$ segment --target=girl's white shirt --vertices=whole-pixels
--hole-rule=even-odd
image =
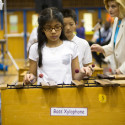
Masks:
[[[41,84],[39,83],[43,81],[47,82],[54,81],[58,84],[62,83],[67,84],[71,84],[72,78],[72,71],[71,66],[72,60],[76,58],[78,56],[78,52],[77,45],[75,43],[68,41],[63,41],[63,45],[62,43],[60,46],[52,48],[47,47],[46,44],[41,51],[42,51],[43,59],[42,64],[43,62],[43,66],[39,68],[38,66],[37,69],[37,84]],[[31,46],[29,54],[29,59],[33,60],[38,62],[38,43],[36,43]],[[40,79],[39,74],[43,73],[43,78],[41,78]]]

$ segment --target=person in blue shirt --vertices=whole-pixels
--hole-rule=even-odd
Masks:
[[[81,38],[84,39],[85,39],[85,33],[84,20],[81,20],[80,25],[80,27],[76,28],[76,35]]]

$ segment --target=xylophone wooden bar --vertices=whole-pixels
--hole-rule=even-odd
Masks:
[[[72,80],[72,82],[75,86],[80,87],[81,86],[85,86],[84,82],[83,82],[76,80]]]
[[[104,87],[112,87],[110,86],[114,87],[119,86],[119,83],[115,82],[117,83],[111,81],[107,79],[103,79],[99,80],[96,80],[94,81]]]
[[[0,84],[0,89],[2,90],[3,89],[7,89],[7,84]]]
[[[116,80],[125,80],[125,75],[110,75],[108,76],[115,77]]]

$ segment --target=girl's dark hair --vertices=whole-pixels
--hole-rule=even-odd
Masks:
[[[63,22],[63,16],[61,12],[56,8],[54,7],[49,7],[51,8],[47,8],[43,10],[42,10],[39,16],[38,21],[39,26],[38,27],[38,56],[39,54],[38,66],[41,67],[42,65],[42,50],[45,44],[46,42],[47,44],[47,38],[44,32],[43,31],[44,27],[46,24],[47,23],[53,20],[55,20],[59,21],[62,25],[62,26],[64,25]],[[60,37],[61,40],[67,40],[66,36],[64,35],[64,31],[62,27],[62,31]]]
[[[75,22],[76,24],[77,20],[77,16],[74,10],[72,9],[62,9],[62,11],[61,11],[63,15],[64,19],[65,18],[71,17]]]

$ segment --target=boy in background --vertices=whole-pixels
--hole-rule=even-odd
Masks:
[[[76,25],[77,19],[75,11],[71,9],[63,9],[62,11],[64,23],[64,31],[65,35],[67,38],[69,40],[75,43],[77,43],[75,44],[79,47],[78,48],[79,55],[78,55],[80,67],[87,66],[92,63],[92,56],[90,47],[88,43],[85,39],[80,38],[74,34],[74,32],[76,29]]]

